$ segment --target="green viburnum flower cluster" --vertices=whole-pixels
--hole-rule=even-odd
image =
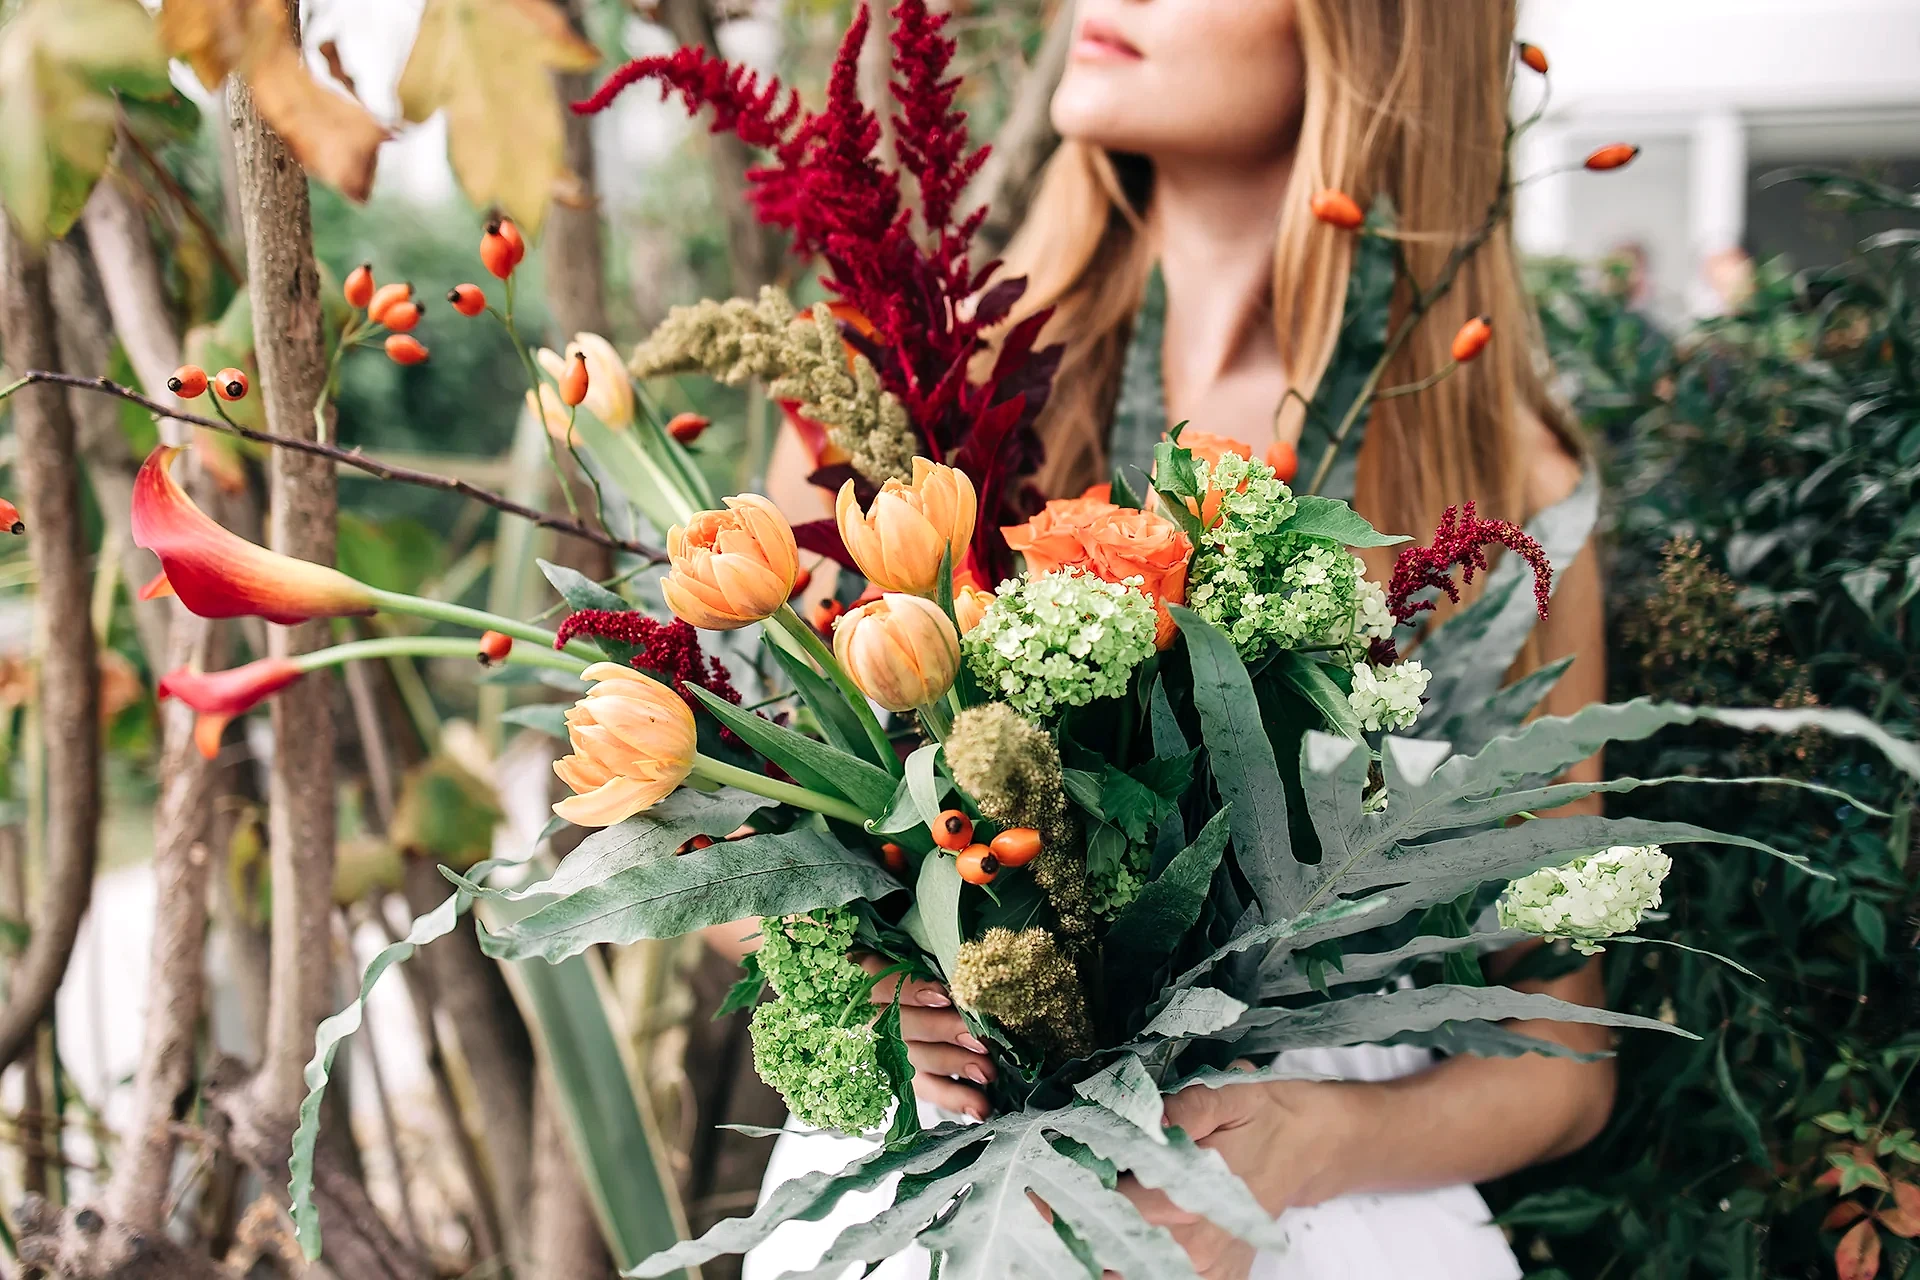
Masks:
[[[1088,868],[1087,889],[1094,913],[1109,920],[1134,901],[1146,883],[1152,848],[1147,844],[1129,841],[1122,857],[1111,866],[1098,869]]]
[[[758,1005],[750,1025],[756,1073],[780,1093],[803,1125],[849,1133],[862,1133],[880,1126],[895,1095],[878,1056],[878,1036],[872,1024],[868,975],[846,958],[856,930],[852,912],[837,910],[764,921],[762,927],[764,940],[758,956],[761,971],[779,999]]]
[[[766,285],[757,302],[708,300],[675,308],[636,351],[629,368],[639,378],[700,371],[730,386],[755,378],[766,383],[773,399],[801,401],[801,414],[825,427],[831,440],[850,454],[853,467],[877,485],[892,477],[909,478],[918,444],[902,403],[880,385],[877,372],[863,355],[848,363],[838,324],[824,302],[802,316],[782,290]]]
[[[1047,720],[1066,708],[1125,693],[1132,670],[1155,652],[1156,613],[1134,578],[1125,583],[1110,583],[1070,567],[1006,584],[962,644],[971,670],[980,683],[1024,716]]]
[[[1299,508],[1287,486],[1263,463],[1228,455],[1215,465],[1196,460],[1200,483],[1210,492],[1219,492],[1218,517],[1199,539],[1188,584],[1188,606],[1228,635],[1243,658],[1254,659],[1273,647],[1287,649],[1322,643],[1329,634],[1347,635],[1355,621],[1355,594],[1360,562],[1344,548],[1326,540],[1284,531],[1281,527]]]

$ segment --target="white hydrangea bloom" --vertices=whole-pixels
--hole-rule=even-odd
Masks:
[[[1566,938],[1582,954],[1596,954],[1602,949],[1597,943],[1611,936],[1631,932],[1645,913],[1660,906],[1662,885],[1672,862],[1658,845],[1616,846],[1576,860],[1564,867],[1542,869],[1509,884],[1498,904],[1498,917],[1503,928],[1516,929],[1548,939]]]
[[[1356,663],[1353,669],[1353,687],[1347,698],[1351,707],[1366,731],[1395,731],[1411,726],[1420,714],[1423,696],[1432,676],[1416,659],[1390,666],[1378,666],[1365,662]]]
[[[1352,631],[1353,640],[1364,649],[1368,641],[1376,639],[1392,639],[1397,622],[1388,607],[1386,591],[1380,584],[1364,576],[1364,562],[1354,557],[1363,574],[1356,583],[1355,600],[1355,614]]]

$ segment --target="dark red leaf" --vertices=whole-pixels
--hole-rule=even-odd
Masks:
[[[1838,1280],[1873,1280],[1879,1270],[1881,1245],[1879,1237],[1871,1221],[1859,1222],[1844,1235],[1835,1250],[1835,1263]]]
[[[835,521],[830,518],[796,524],[793,528],[797,545],[801,548],[829,558],[843,567],[858,572],[858,568],[844,544]]]

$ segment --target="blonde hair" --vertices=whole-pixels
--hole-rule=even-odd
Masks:
[[[1274,250],[1273,321],[1290,386],[1310,396],[1330,361],[1340,325],[1354,237],[1312,218],[1310,194],[1332,186],[1366,204],[1384,191],[1398,207],[1405,259],[1416,281],[1432,282],[1452,249],[1482,224],[1504,180],[1515,0],[1296,0],[1306,73],[1303,122]],[[1491,316],[1497,338],[1480,359],[1423,394],[1376,402],[1359,459],[1355,506],[1382,528],[1423,538],[1446,506],[1473,498],[1487,516],[1525,517],[1523,411],[1546,423],[1572,452],[1578,438],[1545,393],[1535,317],[1526,299],[1507,226],[1465,263],[1453,288],[1417,327],[1386,375],[1384,386],[1412,382],[1444,365],[1455,330],[1473,315]],[[1131,324],[1150,272],[1152,253],[1144,223],[1153,178],[1149,162],[1069,139],[1051,160],[1026,221],[1008,249],[1004,274],[1028,277],[1023,313],[1056,306],[1049,331],[1068,348],[1041,431],[1049,452],[1039,482],[1049,495],[1071,494],[1105,476],[1106,438]],[[1403,284],[1395,304],[1396,321],[1407,309],[1410,293]],[[1302,475],[1310,475],[1319,458],[1302,457]]]

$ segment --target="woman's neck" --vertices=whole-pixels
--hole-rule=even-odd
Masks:
[[[1293,163],[1290,155],[1260,166],[1157,160],[1148,221],[1157,250],[1167,295],[1167,330],[1162,359],[1169,405],[1176,418],[1196,417],[1224,384],[1272,380],[1281,373],[1270,305],[1276,225]],[[1269,419],[1282,386],[1266,410]]]

